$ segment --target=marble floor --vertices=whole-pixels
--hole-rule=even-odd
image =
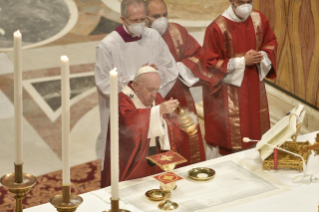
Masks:
[[[0,7],[0,143],[0,176],[13,172],[14,150],[13,68],[12,33],[19,28],[23,35],[23,130],[24,152],[24,172],[30,173],[37,176],[61,169],[61,130],[60,75],[60,55],[65,54],[70,58],[71,86],[71,165],[73,166],[94,160],[101,157],[99,137],[100,131],[98,101],[94,80],[95,48],[103,38],[120,24],[119,0],[54,0],[32,1],[20,1],[0,0]],[[193,0],[167,0],[170,13],[174,21],[186,26],[190,33],[194,37],[202,44],[206,26],[219,14],[224,11],[228,4],[224,4],[225,0],[216,0],[214,4],[206,0],[198,0],[208,7],[216,7],[211,13],[205,8],[205,14],[198,11],[203,9]],[[284,112],[278,111],[277,107],[276,90],[271,90],[270,103],[270,110],[274,115],[273,124]],[[198,104],[201,100],[201,89],[193,89],[194,99]],[[287,98],[286,102],[295,103],[284,94],[280,94],[280,100]],[[202,109],[199,103],[198,110],[202,115]],[[191,5],[192,10],[184,10],[188,6]],[[319,114],[314,110],[312,114]],[[193,15],[196,11],[199,15]]]

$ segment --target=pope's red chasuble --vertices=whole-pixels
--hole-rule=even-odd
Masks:
[[[268,73],[267,77],[272,79],[276,78],[276,53],[277,45],[276,38],[265,16],[254,9],[246,21],[237,23],[222,16],[220,16],[207,28],[203,48],[204,48],[203,55],[207,69],[205,74],[210,80],[211,86],[204,89],[204,95],[209,97],[204,99],[205,129],[206,130],[205,139],[209,145],[219,146],[221,154],[227,154],[250,147],[253,144],[241,142],[243,137],[248,137],[252,139],[260,139],[262,134],[266,132],[270,127],[269,113],[264,80],[260,81],[258,71],[256,65],[245,68],[244,77],[241,86],[239,87],[224,83],[222,79],[226,76],[229,59],[237,57],[243,57],[248,50],[265,51],[272,64],[272,68]]]
[[[201,47],[195,39],[191,36],[190,36],[185,28],[177,24],[173,23],[169,23],[168,28],[162,37],[167,44],[171,53],[177,62],[181,62],[193,72],[195,76],[197,76],[196,72],[200,72],[197,63],[201,53]],[[187,162],[183,164],[183,166],[199,162],[206,160],[202,137],[199,125],[197,127],[197,134],[188,136],[184,131],[184,140],[183,145],[181,148],[181,155],[187,159]],[[169,99],[172,98],[177,99],[180,103],[182,108],[186,108],[189,111],[197,114],[193,99],[190,92],[189,87],[185,85],[178,79],[177,80],[171,91],[166,95],[165,99]]]
[[[152,140],[147,138],[149,129],[151,108],[143,109],[137,109],[132,100],[134,94],[128,96],[122,92],[119,95],[119,155],[120,181],[123,181],[147,176],[162,172],[160,168],[154,164],[152,166],[145,157],[149,156],[150,140]],[[173,152],[179,152],[183,141],[182,134],[176,115],[163,115],[167,125],[170,147]],[[111,168],[110,157],[110,137],[108,134],[108,138],[105,156],[104,168],[102,174],[101,186],[102,188],[110,185]],[[155,100],[155,105],[157,105],[165,101],[158,93]],[[159,143],[157,140],[156,149],[156,153],[162,153]]]

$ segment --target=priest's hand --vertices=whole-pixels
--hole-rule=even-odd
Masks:
[[[149,66],[155,69],[158,70],[158,68],[155,64],[151,64],[149,65],[149,63],[147,63],[142,66],[142,67]]]
[[[250,66],[260,63],[263,58],[263,57],[262,53],[258,52],[254,50],[251,50],[247,52],[244,57],[245,59],[245,64],[246,66]]]
[[[175,100],[171,98],[171,99],[160,104],[160,113],[161,115],[166,114],[171,114],[179,105],[178,99],[177,101],[175,98]]]

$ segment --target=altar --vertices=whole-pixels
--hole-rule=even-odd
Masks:
[[[266,170],[262,171],[262,162],[258,152],[254,149],[250,149],[245,151],[173,170],[173,172],[186,179],[177,182],[177,189],[172,192],[172,200],[178,203],[179,207],[175,212],[182,212],[201,211],[205,212],[220,211],[224,212],[243,211],[250,211],[267,212],[272,211],[285,212],[283,211],[298,212],[302,211],[313,212],[318,211],[319,193],[319,183],[313,182],[309,184],[293,183],[291,180],[298,175],[303,175],[297,170]],[[160,185],[152,176],[123,182],[120,183],[120,207],[135,212],[143,212],[141,211],[153,212],[162,211],[157,208],[158,202],[150,201],[145,195],[146,190],[157,189]],[[84,200],[83,204],[76,210],[79,212],[101,212],[110,209],[110,187],[90,192],[80,195]],[[208,181],[193,181],[187,177],[188,170],[197,167],[208,167],[214,169],[216,173],[215,177]],[[308,174],[314,174],[319,178],[319,157],[311,153],[307,165],[307,170]],[[56,209],[49,203],[23,210],[27,212],[56,212]],[[298,137],[298,141],[304,141],[309,140],[312,144],[315,140],[315,136],[319,131]]]

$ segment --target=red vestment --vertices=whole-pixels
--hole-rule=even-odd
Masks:
[[[122,92],[119,95],[119,157],[120,181],[123,181],[143,177],[162,172],[160,168],[155,165],[151,167],[148,163],[146,157],[149,156],[150,139],[147,139],[149,127],[151,108],[143,109],[137,109],[129,96],[128,96]],[[180,127],[176,115],[164,115],[164,118],[167,123],[171,150],[178,152],[182,141],[183,141]],[[107,146],[105,156],[104,168],[102,172],[101,186],[102,188],[110,185],[110,178],[111,174],[110,163],[110,136],[108,136]],[[165,101],[158,93],[155,100],[156,105],[157,105]],[[156,143],[157,150],[157,154],[161,152],[158,141]]]
[[[173,23],[169,23],[168,28],[162,37],[167,44],[169,48],[171,53],[177,62],[181,62],[191,70],[194,74],[196,76],[202,72],[201,65],[198,58],[200,58],[201,51],[201,47],[198,43],[192,36],[188,34],[187,30],[183,27],[177,24]],[[187,163],[183,163],[182,166],[204,161],[206,160],[202,137],[199,125],[197,127],[197,134],[189,136],[184,131],[184,140],[183,144],[181,148],[181,155],[187,159]],[[165,99],[171,99],[169,98],[177,99],[180,103],[181,107],[186,108],[197,115],[195,105],[188,86],[184,85],[178,78],[176,82],[170,92],[166,95]]]
[[[253,143],[243,143],[241,138],[246,137],[253,139],[260,139],[262,134],[266,132],[270,127],[269,113],[264,81],[260,81],[256,65],[252,66],[246,67],[241,87],[237,87],[232,85],[223,83],[222,79],[226,76],[228,63],[231,58],[244,56],[246,52],[252,49],[258,51],[265,51],[272,64],[272,68],[266,77],[273,79],[276,78],[276,55],[277,43],[276,38],[265,16],[254,9],[246,21],[240,23],[234,22],[222,16],[218,17],[207,27],[203,46],[206,68],[211,80],[211,89],[206,88],[203,94],[210,97],[204,99],[205,129],[206,130],[205,139],[209,145],[219,146],[221,154],[227,154],[250,147]]]

